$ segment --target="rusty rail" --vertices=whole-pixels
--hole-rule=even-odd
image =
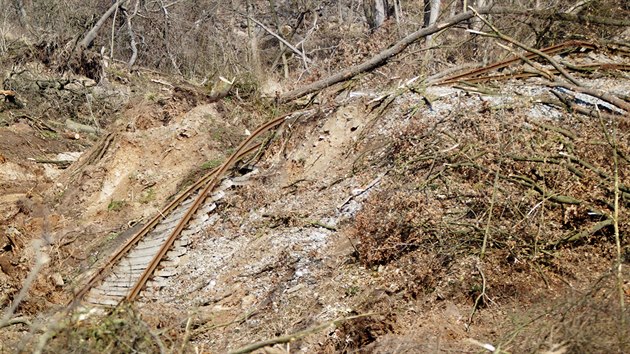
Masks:
[[[463,81],[464,79],[480,81],[484,81],[493,79],[493,77],[478,78],[479,75],[495,70],[504,68],[514,63],[516,63],[522,60],[519,56],[513,56],[509,59],[493,63],[480,68],[475,69],[446,78],[437,82],[436,85],[445,85]],[[540,50],[540,51],[549,55],[555,55],[564,52],[576,50],[576,48],[596,49],[597,47],[590,42],[582,41],[569,41],[557,45],[544,48]],[[530,60],[538,56],[533,53],[527,53],[522,56]],[[506,75],[498,78],[501,79],[510,75]]]
[[[170,213],[180,204],[194,193],[203,188],[200,194],[165,242],[160,248],[158,252],[152,259],[148,267],[131,289],[125,299],[131,301],[135,300],[161,261],[192,217],[215,187],[224,173],[243,157],[260,148],[261,144],[251,143],[266,132],[281,125],[288,118],[298,112],[294,112],[274,119],[260,126],[246,139],[242,142],[233,154],[220,166],[205,175],[168,204],[165,208],[148,222],[131,238],[102,266],[91,276],[83,287],[75,293],[74,297],[68,305],[72,306],[82,299],[89,291],[110,274],[113,268],[153,229]]]
[[[210,193],[216,186],[221,176],[248,150],[247,147],[254,139],[271,129],[280,125],[290,115],[286,115],[274,119],[264,124],[258,128],[246,139],[242,142],[236,150],[213,174],[206,186],[197,198],[194,203],[178,224],[175,229],[154,257],[148,267],[142,274],[127,296],[127,301],[134,301],[159,264],[162,259],[197,210],[203,203]]]

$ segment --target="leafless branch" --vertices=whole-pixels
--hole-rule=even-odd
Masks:
[[[247,16],[251,21],[255,23],[259,26],[264,30],[276,38],[284,44],[295,53],[301,57],[305,62],[311,63],[312,61],[311,59],[307,57],[304,53],[295,47],[279,35],[267,27],[259,21],[250,16]]]
[[[400,53],[412,44],[420,39],[453,26],[463,21],[465,21],[475,16],[472,11],[468,11],[444,20],[445,21],[439,21],[435,24],[412,33],[390,47],[362,63],[342,70],[328,77],[303,87],[288,92],[280,97],[279,102],[283,104],[343,81],[349,80],[358,74],[372,70],[383,65],[388,62],[390,58]],[[509,10],[505,8],[498,8],[485,7],[476,11],[480,14],[505,13]]]
[[[491,23],[486,19],[480,15],[477,11],[471,7],[469,7],[471,11],[473,11],[478,18],[491,28],[495,36],[503,40],[513,44],[527,51],[535,54],[543,58],[549,62],[558,72],[568,80],[574,84],[578,86],[583,86],[580,82],[571,75],[558,63],[550,56],[543,52],[528,46],[504,34],[500,31]],[[474,32],[483,35],[494,36],[481,32],[476,31]]]

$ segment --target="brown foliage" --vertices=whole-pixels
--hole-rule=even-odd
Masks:
[[[351,234],[360,241],[358,248],[362,262],[368,266],[387,263],[420,248],[450,254],[462,249],[477,253],[485,233],[489,231],[491,248],[506,249],[517,255],[534,254],[541,249],[553,249],[564,246],[570,237],[580,234],[575,243],[612,242],[612,226],[604,227],[593,233],[588,231],[611,215],[613,194],[612,147],[608,144],[599,122],[570,119],[533,127],[517,112],[502,112],[496,115],[487,113],[449,119],[430,126],[420,123],[411,124],[393,145],[390,156],[396,168],[380,191],[373,193],[357,218]],[[630,150],[624,133],[618,131],[617,141],[619,153],[626,154]],[[627,191],[627,161],[620,159],[620,182]],[[619,216],[625,221],[628,216],[629,194],[625,192]],[[575,138],[563,135],[559,130],[578,125]],[[622,235],[628,231],[627,225],[620,221]],[[496,190],[493,182],[497,172],[499,177]],[[487,215],[493,202],[492,216]]]

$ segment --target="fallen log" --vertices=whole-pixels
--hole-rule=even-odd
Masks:
[[[79,123],[69,119],[66,119],[65,124],[68,129],[73,131],[80,132],[97,135],[99,134],[99,129],[91,126]]]
[[[468,11],[449,18],[443,21],[438,21],[435,24],[412,33],[392,46],[366,61],[360,64],[350,67],[328,77],[303,87],[290,91],[278,98],[279,103],[287,103],[311,93],[316,92],[340,82],[348,80],[357,75],[364,72],[370,71],[383,65],[391,58],[400,53],[415,42],[425,37],[443,30],[475,17],[475,12]],[[480,9],[476,10],[477,14],[492,14],[511,13],[512,10],[500,7],[485,7]]]

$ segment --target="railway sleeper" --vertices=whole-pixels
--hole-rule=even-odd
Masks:
[[[121,297],[105,295],[98,294],[94,294],[94,296],[92,296],[88,295],[86,298],[86,302],[89,303],[96,305],[105,306],[114,306],[118,305],[123,298]]]
[[[140,242],[136,248],[139,249],[153,249],[157,250],[163,244],[166,239],[166,237],[165,237],[161,239],[156,239],[148,240],[144,242]],[[182,235],[182,237],[181,237],[174,242],[174,246],[176,247],[183,246],[190,244],[190,240],[189,237]]]

